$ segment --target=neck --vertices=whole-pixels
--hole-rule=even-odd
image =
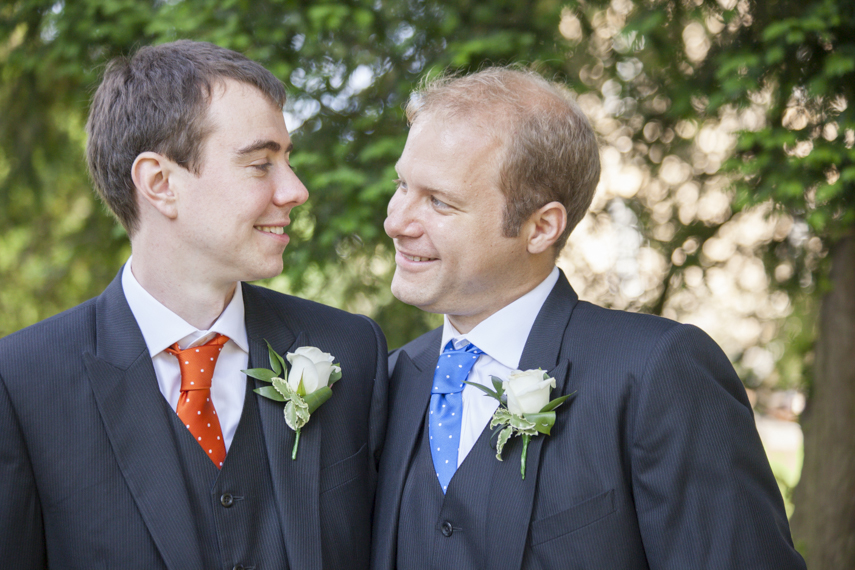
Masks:
[[[452,325],[459,333],[464,334],[468,333],[484,320],[496,312],[496,310],[488,314],[470,315],[455,315],[447,314],[449,321]]]
[[[482,322],[497,312],[529,293],[544,281],[553,269],[554,265],[542,268],[531,278],[515,287],[511,286],[504,288],[506,294],[481,307],[477,310],[469,313],[446,314],[449,321],[460,334],[467,334]]]
[[[172,270],[182,265],[166,263],[162,255],[152,255],[149,250],[144,248],[139,250],[133,249],[131,271],[142,287],[159,302],[193,326],[200,330],[208,330],[227,307],[233,297],[237,283],[214,283],[205,279],[205,275],[191,270]]]

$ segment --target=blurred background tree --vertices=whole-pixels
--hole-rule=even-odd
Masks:
[[[720,343],[736,366],[761,417],[794,418],[804,408],[805,457],[801,480],[794,494],[793,533],[811,568],[855,568],[855,366],[855,267],[852,235],[855,125],[851,105],[855,83],[855,8],[849,0],[648,0],[489,0],[350,0],[299,2],[292,0],[76,0],[72,1],[8,0],[0,7],[0,276],[0,336],[98,295],[130,253],[128,240],[92,194],[85,170],[83,129],[91,96],[106,61],[143,45],[183,38],[211,41],[259,61],[285,82],[291,96],[285,114],[297,146],[292,162],[311,193],[310,203],[294,211],[285,272],[265,285],[371,315],[381,323],[393,348],[440,323],[438,318],[395,302],[387,288],[395,262],[382,226],[397,159],[407,136],[402,104],[422,76],[448,68],[471,70],[490,63],[520,62],[569,85],[601,137],[604,172],[594,204],[559,261],[581,297],[607,306],[655,313],[702,326]],[[780,474],[786,495],[797,477],[798,464]]]
[[[576,62],[587,60],[579,76],[583,83],[598,94],[614,127],[606,140],[625,155],[620,162],[634,164],[643,172],[644,184],[632,203],[657,250],[671,257],[663,287],[665,312],[680,318],[681,298],[700,280],[732,300],[740,297],[738,290],[769,288],[768,300],[786,310],[777,320],[776,340],[747,347],[736,360],[748,387],[762,389],[763,350],[773,354],[779,341],[778,372],[765,377],[780,386],[799,385],[809,395],[802,419],[805,455],[800,482],[794,493],[793,534],[810,568],[854,568],[855,562],[855,368],[851,363],[855,342],[855,244],[853,240],[855,187],[855,116],[850,104],[855,94],[855,3],[831,0],[750,2],[743,0],[653,2],[637,6],[626,0],[613,0],[609,5],[575,2],[562,13],[565,36],[577,42]],[[727,302],[715,304],[717,326],[746,328],[727,314]],[[678,210],[676,228],[669,216],[669,202]],[[762,305],[753,306],[754,317],[763,318]],[[727,269],[737,288],[720,272]],[[765,266],[765,278],[752,275]],[[753,311],[737,310],[744,318]]]

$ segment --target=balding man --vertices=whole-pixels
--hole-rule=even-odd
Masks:
[[[597,142],[589,122],[563,89],[529,72],[494,67],[468,76],[439,78],[412,98],[407,113],[412,127],[399,163],[397,189],[389,204],[385,230],[394,241],[397,267],[391,290],[401,301],[444,316],[444,325],[395,351],[391,363],[389,430],[381,463],[375,521],[373,569],[490,569],[802,569],[805,565],[792,543],[782,499],[764,453],[743,386],[721,349],[700,329],[652,316],[607,310],[579,300],[555,262],[570,233],[589,208],[600,173]],[[573,394],[555,413],[551,434],[534,420],[548,400]],[[501,426],[514,413],[517,430],[504,446],[500,463],[495,449],[508,434],[491,436],[491,417]],[[508,402],[502,404],[479,387],[498,392],[498,378]]]

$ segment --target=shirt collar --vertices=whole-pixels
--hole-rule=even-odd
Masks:
[[[240,281],[238,282],[231,301],[211,327],[205,331],[200,331],[158,301],[139,284],[131,269],[131,257],[124,266],[122,274],[122,285],[125,296],[143,335],[151,357],[153,357],[178,341],[181,349],[204,342],[216,332],[228,337],[243,351],[248,353],[248,342],[245,325],[245,311]]]
[[[559,275],[558,267],[554,267],[551,273],[534,289],[504,307],[480,323],[465,335],[459,333],[445,315],[440,352],[444,349],[449,340],[454,340],[454,347],[459,348],[470,342],[506,367],[513,369],[517,369],[527,340],[536,318],[547,298],[557,282]]]

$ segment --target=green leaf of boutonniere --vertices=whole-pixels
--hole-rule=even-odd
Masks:
[[[270,382],[279,375],[273,371],[267,369],[259,368],[255,368],[242,371],[246,374],[246,375],[266,382]]]
[[[254,390],[254,392],[264,397],[275,401],[282,402],[287,402],[286,398],[281,395],[273,386],[264,386]]]
[[[340,368],[340,364],[337,363],[333,365],[337,370],[332,372],[329,378],[328,386],[332,386],[336,382],[341,379],[342,375]]]
[[[286,368],[285,362],[282,358],[272,347],[269,342],[265,340],[268,350],[270,364],[273,371],[278,376],[282,376]]]
[[[465,382],[465,383],[478,389],[484,392],[491,397],[500,401],[501,399],[499,393],[493,390],[492,390],[485,386],[475,383],[469,382]]]
[[[287,401],[293,399],[296,395],[287,382],[282,379],[277,377],[272,380],[273,388]]]
[[[332,390],[328,387],[323,387],[305,396],[303,400],[307,403],[309,413],[312,413],[332,396]]]
[[[492,385],[493,383],[496,393],[496,398],[501,402],[503,401],[502,397],[504,394],[504,388],[502,380],[496,377],[491,377]]]
[[[551,401],[542,409],[541,409],[540,413],[550,412],[556,409],[562,404],[569,398],[576,393],[572,393],[567,395],[557,398]]]
[[[531,422],[535,431],[546,435],[550,435],[551,429],[554,425],[556,418],[555,411],[550,412],[544,412],[533,414],[525,414],[525,418]]]
[[[533,435],[531,432],[535,431],[534,424],[530,421],[524,416],[520,416],[512,413],[509,422],[509,424],[515,431],[523,433],[528,433],[529,435]]]
[[[297,433],[309,421],[310,417],[308,406],[302,398],[296,397],[287,402],[284,411],[285,420],[288,426]]]
[[[497,441],[496,450],[496,458],[500,461],[504,460],[501,455],[504,447],[507,442],[513,434],[513,427],[506,427],[500,431]]]

